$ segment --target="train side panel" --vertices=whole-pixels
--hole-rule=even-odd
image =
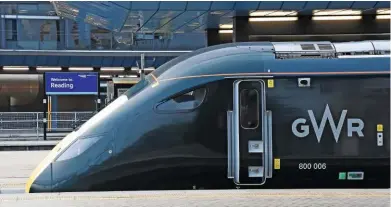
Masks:
[[[390,96],[389,77],[361,76],[347,76],[343,77],[311,77],[310,86],[304,87],[298,87],[298,78],[275,79],[274,88],[267,88],[267,110],[272,111],[272,122],[274,169],[273,178],[267,181],[267,187],[329,187],[333,188],[340,187],[365,187],[386,188],[390,187],[390,102]]]

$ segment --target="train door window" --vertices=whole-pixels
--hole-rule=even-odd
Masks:
[[[167,111],[170,112],[185,111],[192,110],[200,106],[203,102],[206,96],[206,88],[200,88],[174,97],[160,104],[156,107],[157,110],[163,112]]]
[[[242,128],[247,129],[254,129],[258,127],[259,123],[259,94],[257,90],[255,89],[245,89],[240,92],[240,123]]]

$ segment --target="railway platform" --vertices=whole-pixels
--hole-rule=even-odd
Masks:
[[[199,190],[177,191],[139,191],[117,192],[85,192],[63,193],[51,193],[29,194],[24,194],[24,186],[30,174],[38,163],[47,155],[48,151],[1,151],[0,156],[0,207],[14,207],[31,206],[50,207],[54,206],[59,207],[77,206],[92,207],[103,206],[120,207],[129,206],[148,207],[165,206],[163,207],[176,206],[180,207],[185,206],[226,206],[239,207],[244,206],[248,207],[253,206],[276,206],[283,207],[300,206],[329,207],[333,206],[344,207],[365,207],[369,206],[378,207],[390,207],[390,189],[321,189],[257,190]]]
[[[280,206],[278,207],[304,206],[329,207],[333,206],[354,207],[365,207],[369,206],[380,207],[390,207],[390,193],[388,189],[384,190],[366,190],[330,189],[328,190],[202,190],[180,191],[148,191],[126,192],[99,192],[34,194],[4,194],[0,195],[0,205],[3,207],[13,206],[12,207],[26,206],[55,207],[80,206],[88,207],[105,206],[117,207],[128,206],[142,206],[149,207],[162,206],[166,207],[171,206],[231,206],[235,207],[246,206]]]

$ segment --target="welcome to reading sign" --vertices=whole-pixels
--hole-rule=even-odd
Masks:
[[[46,72],[45,75],[45,87],[47,95],[98,95],[98,81],[99,75],[95,72],[85,72],[81,73],[75,72]]]

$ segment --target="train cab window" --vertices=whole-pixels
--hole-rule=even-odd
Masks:
[[[157,110],[162,112],[169,111],[167,112],[184,111],[191,110],[196,108],[200,106],[203,102],[206,96],[206,88],[199,88],[181,95],[177,96],[174,97],[160,104],[156,107]]]
[[[255,89],[245,89],[240,92],[240,123],[243,129],[254,129],[258,127],[259,123],[259,95],[257,90]]]

